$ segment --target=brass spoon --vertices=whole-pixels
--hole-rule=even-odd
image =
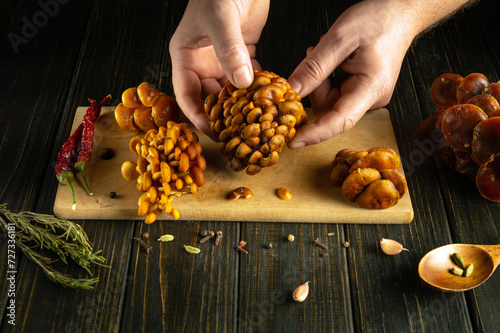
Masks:
[[[460,292],[472,289],[478,286],[487,280],[494,272],[500,262],[500,245],[483,245],[461,244],[450,244],[435,249],[425,255],[421,260],[419,264],[418,270],[421,280],[427,285],[438,290],[448,292]],[[457,253],[462,256],[466,265],[473,263],[475,268],[469,277],[457,276],[451,273],[450,270],[455,264],[451,258],[452,253]]]

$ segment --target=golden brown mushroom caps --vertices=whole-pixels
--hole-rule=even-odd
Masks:
[[[374,181],[381,178],[380,172],[378,170],[371,168],[365,168],[363,169],[358,169],[351,173],[345,180],[342,185],[342,193],[345,199],[349,201],[355,203],[358,195],[363,192],[368,185]]]
[[[146,132],[152,129],[156,128],[153,118],[151,114],[151,109],[142,107],[143,108],[138,108],[134,110],[134,121],[137,126],[142,130]]]
[[[160,93],[159,92],[156,88],[155,86],[148,82],[142,82],[137,88],[137,93],[142,104],[147,107],[152,107],[154,103],[158,97]]]
[[[180,109],[174,97],[167,95],[161,92],[153,105],[151,113],[154,121],[159,128],[160,126],[167,127],[169,121],[179,122],[180,113]]]
[[[120,127],[121,128],[127,131],[132,132],[139,132],[142,130],[135,124],[134,119],[134,109],[132,108],[128,108],[123,105],[123,103],[119,103],[116,107],[114,113],[115,119]]]
[[[368,150],[366,155],[356,161],[352,164],[349,172],[352,172],[358,168],[373,168],[378,170],[391,169],[398,169],[401,163],[400,157],[398,155],[395,151],[389,148],[382,148],[376,147]]]
[[[385,170],[380,170],[380,172],[382,179],[387,179],[391,181],[395,186],[398,191],[400,199],[401,198],[402,198],[408,190],[406,178],[399,172],[397,170],[387,169]]]
[[[340,160],[342,161],[337,161],[333,167],[330,175],[330,179],[334,185],[334,186],[338,187],[342,186],[343,183],[349,174],[348,172],[350,168],[350,165],[344,160]]]
[[[389,208],[397,204],[399,200],[399,196],[398,191],[395,186],[390,180],[386,179],[379,179],[381,180],[376,180],[369,184],[367,188],[357,197],[356,202],[358,206],[362,208],[375,209],[384,209]]]
[[[132,109],[143,107],[143,105],[139,98],[136,87],[132,87],[127,89],[122,93],[122,101],[124,106],[128,108],[134,108]]]

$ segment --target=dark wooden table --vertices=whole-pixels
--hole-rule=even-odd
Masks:
[[[140,221],[118,220],[77,220],[87,232],[96,250],[101,250],[111,268],[92,267],[93,274],[100,279],[94,290],[65,289],[51,282],[38,267],[17,251],[16,262],[15,297],[8,297],[6,236],[0,236],[0,332],[6,332],[401,332],[498,332],[500,325],[500,272],[476,289],[462,293],[441,293],[422,286],[416,268],[423,255],[433,248],[451,243],[500,244],[500,206],[481,197],[473,183],[451,171],[437,158],[421,158],[414,141],[415,129],[422,120],[435,112],[429,93],[433,80],[442,73],[453,72],[465,75],[474,72],[484,73],[492,82],[500,79],[500,59],[498,7],[497,0],[483,0],[473,8],[461,13],[418,39],[405,58],[393,98],[388,106],[407,176],[416,218],[408,225],[359,225],[245,222],[167,221],[146,225]],[[68,136],[76,107],[87,104],[87,97],[100,98],[109,93],[116,97],[126,88],[148,80],[167,93],[172,93],[169,51],[169,40],[182,16],[187,1],[140,2],[136,1],[4,1],[0,3],[0,157],[0,201],[14,211],[28,210],[51,214],[58,183],[54,176],[53,165],[58,149]],[[259,43],[257,56],[263,67],[287,77],[303,57],[308,46],[313,45],[350,3],[346,1],[273,1],[269,20]],[[175,235],[181,244],[194,243],[201,229],[222,230],[225,235],[219,247],[209,246],[198,256],[188,255],[181,247],[165,249],[155,242],[153,253],[148,254],[132,239],[148,231],[152,238],[168,233]],[[382,237],[400,241],[409,251],[394,257],[385,256],[376,245]],[[311,281],[311,292],[305,303],[295,303],[291,297],[292,290],[305,281]],[[329,256],[323,259],[311,242],[318,235],[328,242]],[[249,255],[243,255],[233,249],[240,239],[247,240]],[[68,274],[86,277],[75,264],[60,267]],[[8,303],[15,299],[15,326],[10,325]],[[292,247],[282,240],[289,233],[297,237]],[[276,244],[270,251],[262,246],[269,242]],[[348,249],[340,244],[349,240]],[[336,236],[325,238],[330,231]]]

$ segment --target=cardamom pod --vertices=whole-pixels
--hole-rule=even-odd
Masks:
[[[201,250],[199,248],[187,245],[184,245],[184,247],[186,250],[188,252],[192,254],[197,254],[201,252]]]
[[[470,265],[467,265],[464,271],[463,276],[465,277],[469,277],[472,273],[474,268],[473,264],[468,264]]]
[[[450,271],[451,273],[457,276],[462,276],[464,274],[464,270],[462,270],[462,269],[455,266],[450,269]]]
[[[465,263],[463,257],[458,253],[453,253],[451,257],[454,263],[460,267],[460,268],[465,269]]]
[[[169,234],[165,234],[167,235],[163,235],[157,240],[163,242],[168,242],[173,240],[174,238],[174,236]]]

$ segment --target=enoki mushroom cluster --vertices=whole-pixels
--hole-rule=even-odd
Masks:
[[[478,189],[482,196],[492,201],[500,202],[500,81],[496,83],[490,83],[484,75],[479,73],[474,73],[465,77],[455,74],[443,74],[434,81],[431,88],[431,97],[437,108],[435,115],[423,121],[417,129],[415,138],[421,143],[419,147],[428,155],[439,154],[443,161],[452,169],[474,180]],[[434,144],[430,150],[429,142]]]
[[[205,111],[209,119],[212,132],[223,142],[222,153],[227,156],[233,171],[241,171],[245,169],[247,174],[254,175],[260,172],[263,167],[269,167],[277,163],[281,151],[284,145],[294,137],[297,128],[307,122],[307,115],[301,102],[301,96],[292,90],[286,79],[267,71],[254,71],[254,82],[246,89],[238,89],[228,82],[220,92],[209,95],[205,101]]]
[[[148,131],[143,137],[136,136],[130,140],[129,147],[132,152],[139,156],[137,162],[127,161],[123,163],[121,170],[123,177],[128,180],[137,180],[137,190],[144,192],[138,200],[138,216],[147,215],[145,222],[150,223],[154,222],[159,214],[164,212],[173,216],[177,220],[180,215],[179,211],[172,207],[171,201],[177,196],[187,193],[196,193],[199,187],[204,185],[204,174],[206,167],[206,162],[202,154],[202,148],[198,141],[197,135],[189,129],[186,123],[177,123],[170,121],[166,127],[160,126],[158,130],[153,129]]]
[[[337,153],[332,163],[332,170],[330,178],[334,185],[338,187],[342,187],[342,194],[347,201],[355,203],[361,208],[376,209],[384,209],[394,206],[404,195],[407,191],[407,183],[405,177],[397,171],[401,164],[401,160],[398,154],[393,150],[389,148],[376,147],[365,151],[354,151],[350,149],[343,149]]]

